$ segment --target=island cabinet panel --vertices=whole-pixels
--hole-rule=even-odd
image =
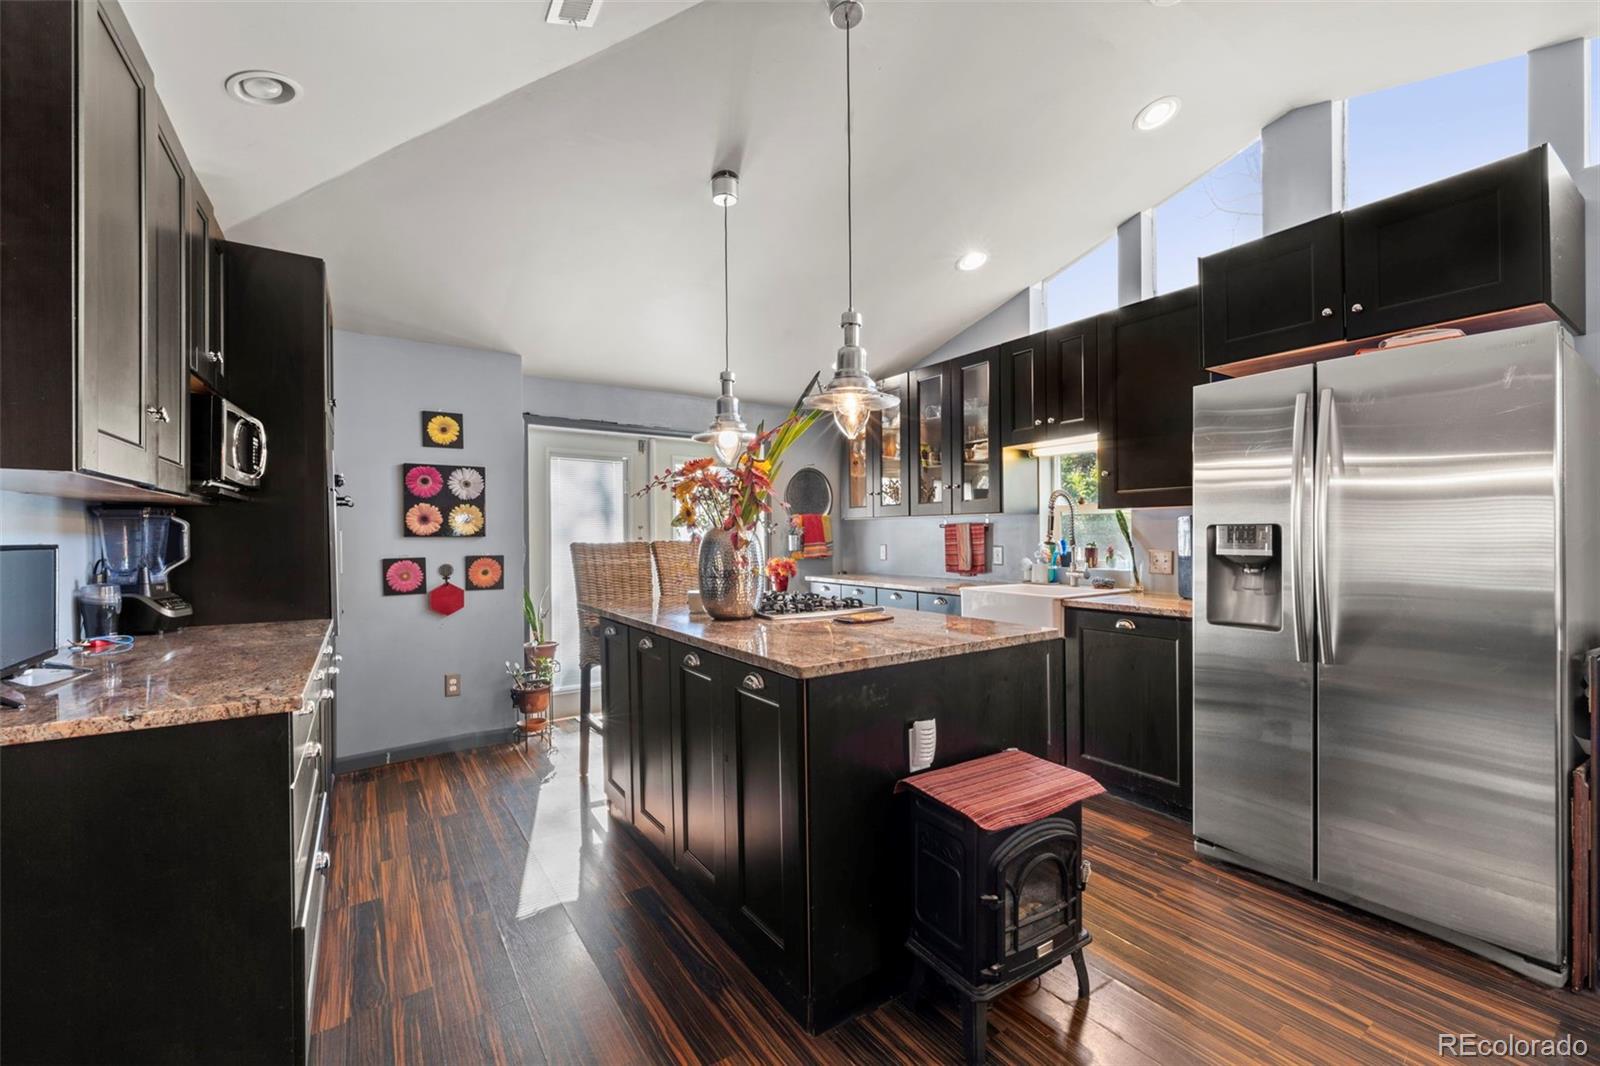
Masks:
[[[1192,625],[1188,620],[1068,609],[1066,630],[1069,665],[1067,676],[1067,764],[1094,777],[1109,787],[1184,813],[1191,808],[1192,670]]]
[[[720,900],[728,895],[726,851],[728,820],[725,813],[726,741],[731,734],[730,705],[722,686],[723,660],[674,643],[671,650],[672,687],[673,813],[676,831],[673,859],[676,869],[710,899]]]
[[[798,681],[731,660],[725,663],[725,694],[732,707],[728,782],[729,852],[733,867],[731,916],[736,930],[772,971],[797,991],[804,988],[806,960],[805,933],[805,898],[802,850],[800,692]]]
[[[665,858],[673,855],[673,825],[672,746],[670,641],[652,634],[632,630],[630,647],[632,696],[633,790],[633,825]]]
[[[602,656],[601,671],[601,690],[605,731],[604,752],[605,793],[611,814],[630,825],[633,821],[633,765],[630,630],[626,625],[602,619],[600,626]]]

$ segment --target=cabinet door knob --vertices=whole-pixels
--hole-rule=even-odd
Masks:
[[[653,641],[647,637],[639,639],[638,646],[639,650],[649,650],[653,648]]]
[[[1048,423],[1053,424],[1057,421],[1055,417],[1051,417],[1047,419]]]
[[[206,360],[215,364],[221,362],[222,358],[219,352],[212,350],[205,350],[203,354]]]
[[[1363,305],[1359,302],[1352,304],[1351,309],[1352,313],[1361,313],[1363,310]]]
[[[1320,313],[1322,318],[1328,318],[1333,316],[1333,310],[1329,307],[1324,307]]]
[[[613,626],[607,626],[604,630],[604,635],[608,637],[612,637],[616,635],[618,630]]]
[[[701,661],[697,654],[691,652],[686,654],[683,661],[685,665],[692,668],[700,666]]]
[[[765,685],[764,679],[760,676],[754,673],[746,674],[743,683],[744,687],[753,691],[760,691],[764,689]]]
[[[318,871],[326,870],[331,865],[331,854],[326,851],[317,851],[313,859],[313,868]]]
[[[1042,421],[1036,418],[1033,423],[1036,427],[1042,425]]]
[[[1110,477],[1110,471],[1104,469],[1100,471],[1100,477],[1103,479]]]
[[[1119,618],[1114,625],[1116,629],[1130,631],[1137,629],[1135,623],[1129,619],[1125,618]]]
[[[935,596],[932,601],[936,605],[943,606],[948,604],[948,600],[944,597],[940,596]]]

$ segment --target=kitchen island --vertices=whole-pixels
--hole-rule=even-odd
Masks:
[[[794,1016],[815,1033],[887,997],[900,986],[905,970],[907,850],[892,785],[908,773],[908,728],[916,719],[937,721],[936,768],[1013,747],[1061,761],[1063,642],[1059,631],[911,611],[890,611],[891,621],[860,626],[831,621],[713,621],[680,609],[595,608],[600,620],[605,718],[605,790],[611,817],[630,828]]]

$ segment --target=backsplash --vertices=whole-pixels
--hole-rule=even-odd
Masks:
[[[57,642],[63,644],[76,638],[74,591],[78,584],[87,580],[91,565],[91,554],[97,551],[91,535],[87,507],[79,501],[9,491],[0,493],[0,513],[4,514],[3,528],[0,532],[0,542],[17,545],[55,544],[58,548],[57,603]]]

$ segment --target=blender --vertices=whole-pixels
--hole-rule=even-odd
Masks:
[[[121,587],[120,629],[127,634],[160,633],[180,628],[193,613],[193,607],[169,588],[170,572],[190,559],[190,524],[166,508],[91,508],[99,533],[101,556],[94,569],[94,580]]]

